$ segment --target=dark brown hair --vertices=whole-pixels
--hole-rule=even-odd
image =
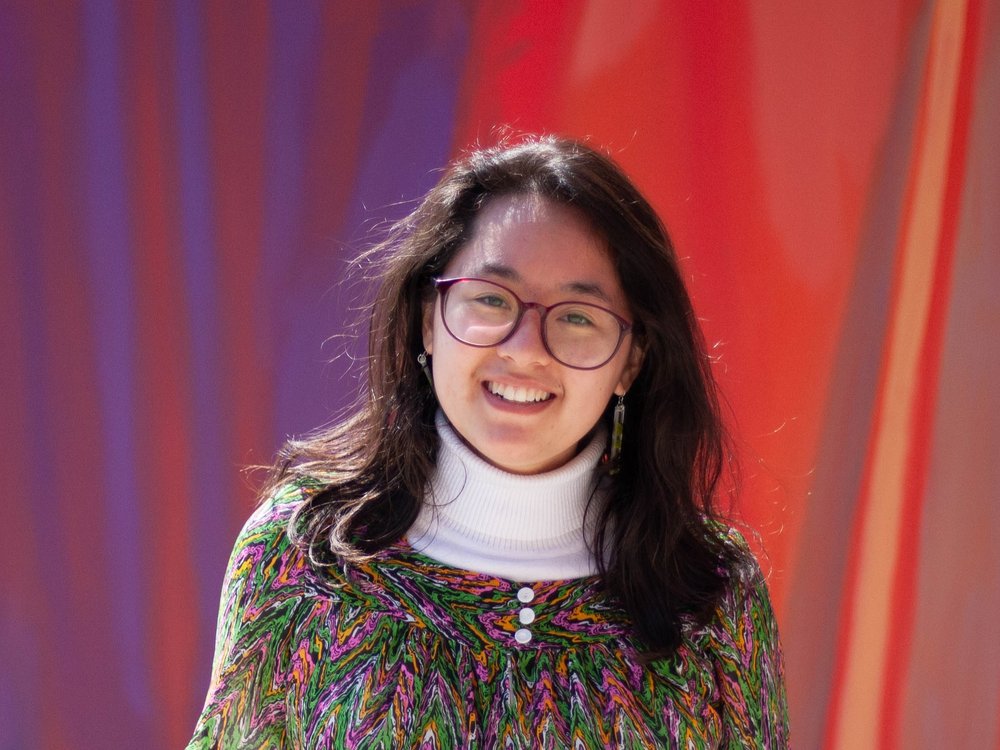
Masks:
[[[643,364],[626,397],[627,416],[624,446],[617,473],[604,475],[607,502],[600,508],[593,550],[610,550],[609,559],[596,555],[605,588],[623,604],[652,657],[671,653],[679,643],[682,617],[705,623],[711,616],[743,554],[727,541],[714,509],[720,478],[730,458],[709,359],[669,238],[655,211],[610,158],[578,142],[554,137],[531,137],[515,144],[474,151],[455,163],[409,216],[392,227],[386,239],[363,257],[374,265],[380,285],[370,307],[368,392],[346,420],[305,440],[288,443],[267,490],[295,480],[309,481],[316,489],[300,507],[289,528],[293,539],[318,563],[357,561],[403,538],[416,518],[439,445],[433,421],[438,402],[415,361],[422,348],[422,308],[435,295],[431,282],[463,246],[476,214],[497,195],[534,194],[578,210],[607,244],[635,322],[635,337],[644,352]],[[610,422],[613,404],[609,402],[604,418]]]

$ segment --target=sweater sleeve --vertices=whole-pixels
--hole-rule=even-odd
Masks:
[[[284,748],[288,746],[285,725],[285,681],[289,666],[291,625],[297,608],[303,599],[300,587],[294,585],[296,568],[301,568],[302,558],[286,536],[287,524],[301,493],[299,489],[291,487],[261,505],[246,523],[237,540],[225,576],[219,610],[215,655],[206,702],[187,749],[206,750],[210,748]]]
[[[718,613],[715,625],[712,629],[712,645],[722,718],[722,748],[756,748],[770,750],[783,750],[788,747],[788,722],[783,663],[777,625],[764,577],[743,540],[734,532],[730,532],[736,544],[746,552],[748,562],[745,568],[737,574]]]

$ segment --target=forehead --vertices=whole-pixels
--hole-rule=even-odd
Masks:
[[[448,276],[473,276],[502,279],[524,292],[536,295],[535,299],[546,299],[574,292],[595,297],[617,306],[624,305],[625,300],[607,243],[578,211],[535,195],[513,195],[494,198],[485,205],[474,220],[469,239],[445,269]]]

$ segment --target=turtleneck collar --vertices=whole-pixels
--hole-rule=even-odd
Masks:
[[[467,447],[440,410],[435,420],[440,442],[437,460],[418,519],[406,536],[415,550],[453,566],[519,581],[533,581],[583,577],[596,572],[584,524],[585,511],[595,486],[595,469],[606,446],[606,431],[600,427],[586,446],[570,461],[554,471],[532,475],[515,475],[491,465]],[[594,506],[587,521],[600,510]]]

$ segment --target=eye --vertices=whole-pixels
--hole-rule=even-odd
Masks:
[[[509,301],[501,295],[488,293],[484,293],[474,298],[474,301],[484,306],[495,308],[500,308],[509,307]]]
[[[569,310],[560,319],[573,326],[588,327],[594,324],[590,316],[584,312],[579,310]]]

